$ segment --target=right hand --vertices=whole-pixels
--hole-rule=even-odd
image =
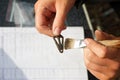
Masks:
[[[120,78],[120,49],[118,48],[108,47],[101,44],[92,39],[86,39],[85,41],[87,46],[88,47],[84,48],[84,56],[85,64],[87,68],[94,76],[100,80],[116,80],[119,76]],[[97,30],[95,33],[97,40],[107,40],[120,39],[120,37],[116,37],[112,35]]]
[[[65,29],[66,28],[65,23],[66,16],[69,11],[74,4],[75,2],[75,0],[38,0],[35,5],[35,24],[38,31],[43,34],[50,36],[60,35],[61,31]]]

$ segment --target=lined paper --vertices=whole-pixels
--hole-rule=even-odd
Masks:
[[[7,27],[9,28],[0,28],[0,80],[87,80],[87,73],[86,69],[84,65],[83,56],[83,49],[77,49],[65,50],[63,54],[59,53],[55,44],[52,38],[39,33],[37,32],[35,28],[11,28]],[[63,31],[62,34],[66,39],[68,37],[73,38],[84,39],[84,32],[82,27],[68,27],[67,30]]]

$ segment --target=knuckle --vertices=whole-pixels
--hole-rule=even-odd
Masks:
[[[114,64],[115,70],[119,70],[120,68],[120,63],[117,63],[115,66]]]
[[[99,57],[104,58],[106,58],[108,53],[108,46],[107,48],[106,46],[102,48],[100,52],[101,52],[101,56]]]
[[[109,74],[108,78],[111,79],[112,79],[118,76],[120,69],[120,64],[115,64],[112,68],[111,72]]]
[[[116,73],[111,73],[108,77],[109,80],[111,80],[115,78],[116,77]]]
[[[36,9],[38,7],[38,3],[37,1],[34,5],[34,9]]]
[[[100,72],[98,71],[100,71],[100,67],[97,66],[92,63],[93,62],[87,61],[86,64],[87,69],[89,70],[90,69],[96,71]]]
[[[40,32],[38,33],[42,33],[43,29],[42,27],[38,26],[36,26],[36,29]]]
[[[113,68],[113,72],[117,74],[120,70],[120,63],[116,63],[112,68]]]
[[[85,60],[85,64],[87,68],[89,68],[91,64],[92,63],[88,60]]]
[[[110,74],[103,74],[102,79],[100,80],[115,80],[116,77],[116,73],[111,72],[107,72]]]

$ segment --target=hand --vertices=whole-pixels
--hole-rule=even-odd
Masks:
[[[85,42],[87,45],[87,46],[84,50],[85,55],[84,56],[86,66],[89,71],[96,77],[101,80],[116,80],[116,77],[117,79],[120,75],[120,49],[108,47],[105,46],[100,44],[92,39],[86,39]],[[99,40],[110,39],[108,40],[113,39],[118,39],[115,36],[111,35],[108,34],[97,30],[95,33],[97,39]]]
[[[35,21],[36,27],[40,33],[45,34],[49,36],[59,35],[61,32],[61,31],[65,29],[66,27],[64,23],[65,23],[66,16],[68,12],[74,4],[75,2],[75,0],[38,0],[35,5]]]

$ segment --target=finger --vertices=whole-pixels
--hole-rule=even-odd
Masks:
[[[88,69],[88,70],[91,74],[93,74],[95,77],[98,78],[99,80],[113,80],[109,78],[105,74],[102,73],[94,70],[96,70]],[[114,80],[114,79],[113,79]]]
[[[110,47],[108,47],[97,42],[92,39],[88,39],[90,38],[86,39],[85,38],[85,42],[88,48],[98,56],[98,57],[103,58],[107,57],[108,58],[114,58],[118,56],[119,54],[118,53],[119,49]]]
[[[101,65],[94,63],[95,62],[90,60],[92,59],[89,60],[86,56],[85,58],[85,64],[87,68],[92,74],[98,78],[100,78],[100,80],[103,78],[103,79],[107,78],[105,79],[110,78],[116,77],[114,76],[118,73],[115,71],[118,71],[117,67],[116,69],[115,66],[117,65],[111,66],[112,62],[109,66],[105,64],[104,65],[105,60],[103,60],[103,61],[104,66],[100,64]],[[99,60],[95,60],[98,61],[99,64]],[[108,62],[108,63],[109,63],[110,62]],[[107,61],[106,61],[106,62],[107,62]]]
[[[116,77],[116,73],[117,75],[119,71],[119,62],[115,61],[114,59],[104,58],[100,58],[95,55],[90,49],[86,48],[84,48],[84,57],[85,61],[84,59],[85,63],[85,64],[88,70],[95,76],[97,76],[97,77],[102,79],[102,76],[100,78],[100,75],[105,75],[103,77],[104,80],[106,76],[106,80],[108,78],[112,78]],[[112,64],[114,65],[111,65]],[[97,73],[99,74],[96,74]]]
[[[52,12],[50,12],[47,8],[41,7],[40,6],[36,12],[35,19],[35,24],[37,29],[40,33],[45,34],[49,36],[52,36],[53,35],[52,30],[51,18],[54,16],[52,16]]]
[[[59,35],[63,29],[64,30],[66,28],[65,25],[66,14],[68,14],[63,10],[64,11],[58,10],[57,10],[55,18],[53,24],[53,34],[55,35]]]
[[[52,30],[47,27],[49,26],[41,26],[39,29],[37,26],[37,30],[42,34],[47,35],[51,37],[53,37],[53,35]],[[46,27],[46,28],[45,29],[45,27]]]
[[[87,55],[86,57],[87,53],[84,57],[85,60],[85,64],[88,70],[89,69],[99,72],[100,73],[102,73],[104,69],[104,72],[107,68],[107,66],[106,65],[102,65],[93,61],[90,59],[89,58]]]
[[[114,38],[114,36],[106,33],[99,30],[97,30],[96,29],[95,34],[97,40],[101,40],[112,39]]]
[[[120,74],[113,71],[109,71],[107,68],[102,71],[104,72],[99,72],[95,70],[89,68],[88,71],[90,72],[96,77],[101,80],[118,80],[119,75]],[[100,67],[100,69],[101,69],[101,68]]]
[[[85,56],[84,54],[85,58],[86,59],[91,63],[102,66],[107,66],[107,64],[104,59],[102,59],[96,55],[95,56],[95,52],[94,54],[90,49],[86,48],[84,48],[84,52]]]
[[[87,38],[88,39],[85,39],[86,46],[99,57],[105,57],[105,54],[103,53],[103,49],[106,48],[97,42],[91,39]]]
[[[96,30],[95,33],[96,39],[99,40],[105,40],[107,38],[105,34],[101,31],[100,30]]]

